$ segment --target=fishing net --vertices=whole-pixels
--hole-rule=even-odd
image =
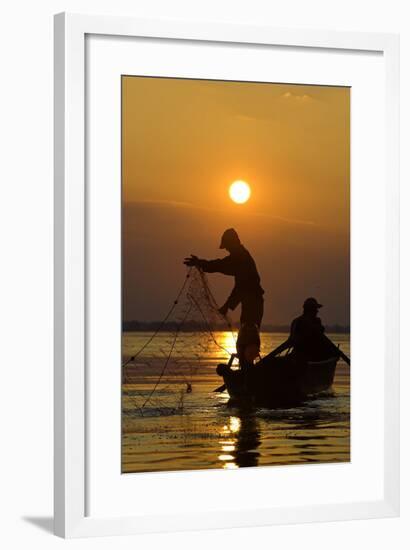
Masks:
[[[213,365],[208,362],[211,356],[215,363],[226,362],[235,350],[236,340],[230,319],[220,313],[205,274],[199,268],[188,268],[184,282],[165,317],[152,333],[123,333],[123,349],[124,361],[122,366],[123,392],[123,412],[137,413],[143,415],[169,414],[170,410],[182,410],[186,404],[189,394],[195,391],[194,381],[199,382],[201,374],[205,375]]]

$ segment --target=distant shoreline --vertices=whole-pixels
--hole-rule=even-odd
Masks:
[[[178,327],[178,323],[174,322],[165,323],[162,326],[160,321],[147,322],[133,321],[124,321],[122,327],[122,332],[174,332]],[[200,332],[209,331],[209,327],[205,327],[203,323],[189,322],[179,329],[182,332]],[[266,324],[261,327],[261,332],[276,333],[289,333],[289,325],[278,325]],[[326,332],[331,333],[350,334],[350,327],[336,324],[334,325],[325,325]],[[212,326],[212,332],[226,332],[229,327],[221,325]],[[239,325],[235,323],[232,327],[238,331]]]

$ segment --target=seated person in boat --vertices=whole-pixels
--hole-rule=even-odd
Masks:
[[[323,306],[314,298],[311,297],[306,299],[303,305],[303,314],[292,321],[290,329],[290,335],[287,341],[282,344],[269,355],[273,357],[288,349],[293,348],[293,354],[306,360],[321,360],[330,356],[332,351],[327,341],[324,337],[325,330],[318,315],[318,311]]]

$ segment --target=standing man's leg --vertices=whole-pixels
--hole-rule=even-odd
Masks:
[[[242,300],[241,305],[241,312],[240,321],[241,325],[244,324],[255,324],[260,328],[263,316],[264,310],[264,301],[263,296],[257,296],[253,297],[247,297]]]
[[[245,349],[248,343],[246,333],[249,333],[249,327],[255,327],[259,333],[259,331],[263,315],[263,308],[264,304],[263,297],[253,296],[249,297],[245,297],[241,303],[241,315],[240,319],[241,327],[238,334],[237,343],[237,351],[241,367],[245,363],[243,358]],[[260,344],[259,335],[258,335],[259,344]]]
[[[264,300],[262,296],[256,301],[255,308],[255,323],[258,327],[260,329],[263,316],[264,312]]]

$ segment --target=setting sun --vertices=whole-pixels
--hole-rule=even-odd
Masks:
[[[237,180],[230,185],[229,192],[230,197],[235,203],[240,204],[247,202],[250,196],[251,192],[249,185],[245,181]]]

